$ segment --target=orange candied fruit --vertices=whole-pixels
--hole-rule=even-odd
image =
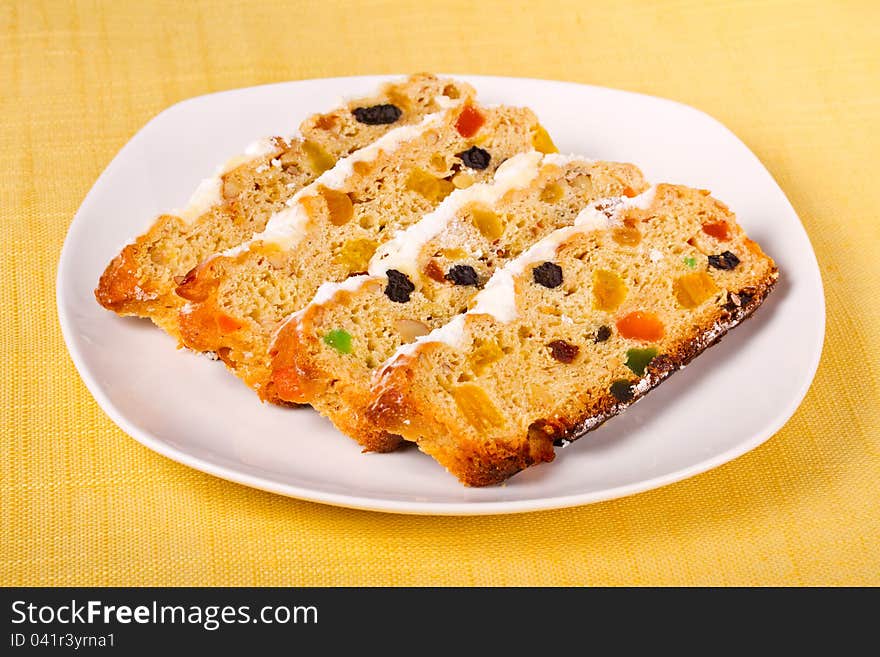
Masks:
[[[233,332],[239,329],[243,326],[239,321],[228,315],[220,312],[217,317],[217,324],[221,331],[225,333]]]
[[[326,203],[330,222],[335,226],[342,226],[352,219],[353,215],[353,204],[349,195],[340,191],[321,186],[319,190]]]
[[[721,241],[728,241],[730,238],[729,227],[727,223],[723,221],[716,222],[704,224],[702,226],[703,232]]]
[[[278,369],[273,371],[272,376],[272,382],[274,385],[276,394],[283,400],[295,403],[309,403],[311,396],[308,387],[304,385],[302,380],[296,368],[292,367]]]
[[[654,313],[642,311],[634,311],[617,320],[616,326],[621,337],[628,339],[642,340],[651,342],[655,342],[661,339],[666,331],[663,323]]]
[[[475,108],[471,105],[466,105],[459,116],[456,122],[456,129],[462,137],[469,138],[475,135],[485,123],[485,117]]]

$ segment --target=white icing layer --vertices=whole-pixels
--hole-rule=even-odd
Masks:
[[[579,214],[574,223],[575,226],[580,226],[590,229],[597,229],[606,228],[610,222],[616,222],[623,211],[631,209],[647,209],[653,202],[657,187],[653,186],[636,197],[621,196],[601,199],[584,208]]]
[[[300,201],[305,197],[318,195],[319,188],[343,189],[347,181],[353,173],[354,163],[373,161],[382,152],[389,153],[395,151],[403,144],[413,140],[435,127],[440,125],[450,110],[428,115],[417,125],[399,127],[390,131],[371,144],[340,160],[330,169],[322,174],[312,183],[298,192],[285,202],[289,207],[274,214],[269,220],[263,232],[255,234],[250,240],[224,252],[223,255],[232,257],[249,250],[250,246],[259,241],[275,244],[286,250],[292,249],[304,238],[308,231],[309,218]]]
[[[271,348],[273,348],[275,341],[280,333],[288,324],[298,322],[308,308],[314,305],[320,305],[332,300],[336,293],[342,291],[355,292],[372,277],[366,275],[352,276],[340,282],[326,282],[320,285],[313,298],[309,304],[303,308],[287,317],[278,325],[273,334],[271,340]]]
[[[202,180],[195,191],[184,209],[175,211],[176,216],[178,216],[186,222],[190,223],[222,201],[222,181],[219,175]]]
[[[272,243],[286,249],[292,248],[304,238],[308,231],[309,217],[303,205],[297,202],[284,210],[277,212],[267,224],[265,230],[251,238],[250,243],[258,239],[266,243]]]
[[[492,181],[473,185],[467,188],[457,190],[444,199],[436,209],[403,231],[398,231],[393,239],[380,246],[369,263],[368,270],[371,275],[384,276],[386,271],[392,269],[407,274],[413,281],[418,279],[418,257],[424,245],[443,231],[465,206],[472,203],[482,203],[492,208],[508,191],[527,188],[539,173],[542,156],[539,152],[533,151],[512,156],[498,168]]]
[[[399,127],[389,131],[371,144],[338,161],[335,166],[321,175],[313,184],[319,184],[332,189],[342,189],[353,172],[354,163],[374,161],[381,151],[388,153],[397,150],[402,144],[423,134],[432,128],[440,125],[451,108],[456,107],[462,101],[456,101],[442,111],[426,115],[418,124]]]
[[[276,148],[274,138],[268,137],[253,142],[245,149],[245,155],[250,159],[255,159],[273,152]],[[296,138],[297,135],[291,137],[291,139]],[[227,171],[232,169],[227,168]]]
[[[581,162],[589,164],[594,164],[596,160],[573,154],[566,155],[559,153],[551,153],[544,156],[542,164],[549,164],[563,167],[574,162]]]
[[[326,282],[320,285],[309,305],[320,305],[332,300],[332,299],[337,292],[344,291],[353,292],[358,290],[371,276],[362,274],[360,275],[352,276],[340,282]]]
[[[435,96],[434,100],[438,107],[442,109],[446,109],[455,105],[457,101],[447,96],[440,94]]]
[[[190,223],[209,210],[222,202],[222,176],[243,164],[274,152],[277,148],[274,139],[270,137],[254,141],[246,147],[244,154],[231,158],[223,165],[219,167],[213,176],[203,179],[184,208],[172,211],[173,214]]]
[[[503,268],[495,273],[481,292],[475,297],[472,307],[468,312],[472,314],[486,314],[494,316],[500,321],[507,323],[516,318],[516,308],[514,296],[515,287],[514,272]]]
[[[398,358],[406,357],[413,354],[420,345],[427,342],[441,343],[445,343],[457,348],[460,345],[464,330],[465,314],[456,315],[456,316],[446,324],[432,331],[426,335],[416,337],[414,341],[400,346],[379,370],[379,374],[394,363]]]
[[[410,345],[409,354],[415,344],[430,342],[442,342],[458,348],[463,342],[466,315],[486,314],[503,323],[513,322],[517,316],[515,280],[523,274],[529,265],[540,262],[553,261],[560,246],[575,235],[610,228],[617,222],[622,210],[631,208],[646,209],[652,205],[656,189],[652,187],[643,193],[633,198],[623,196],[598,200],[592,203],[579,213],[575,225],[559,229],[534,244],[519,256],[494,273],[485,287],[475,298],[471,307],[464,315],[460,315],[452,322],[422,337]],[[389,364],[402,353],[399,349],[388,362]]]

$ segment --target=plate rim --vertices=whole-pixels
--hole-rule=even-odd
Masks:
[[[818,261],[807,231],[785,192],[757,155],[723,123],[704,111],[672,99],[615,88],[569,81],[521,77],[438,73],[468,81],[493,80],[525,81],[595,89],[662,101],[701,115],[742,145],[761,169],[768,175],[781,194],[804,234],[819,291],[817,346],[799,388],[783,411],[778,413],[750,438],[724,451],[686,467],[636,482],[597,491],[520,500],[443,502],[407,501],[321,491],[243,472],[186,452],[163,441],[129,421],[104,392],[89,368],[74,336],[73,320],[66,312],[62,276],[72,258],[71,236],[84,221],[83,210],[114,163],[124,155],[133,141],[162,116],[183,105],[228,93],[314,81],[333,81],[400,78],[402,74],[386,74],[308,78],[223,90],[183,99],[158,112],[131,136],[106,166],[85,195],[68,227],[58,260],[55,280],[56,292],[56,309],[64,341],[77,373],[100,407],[121,430],[145,447],[178,463],[225,480],[260,490],[306,501],[359,510],[400,514],[434,516],[473,516],[514,514],[575,507],[616,499],[659,488],[690,478],[725,464],[757,448],[778,432],[792,417],[803,401],[815,378],[824,348],[827,319],[824,286]]]

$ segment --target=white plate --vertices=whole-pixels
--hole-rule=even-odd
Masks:
[[[818,365],[824,334],[824,299],[818,266],[805,231],[783,192],[749,149],[719,122],[692,108],[663,99],[598,87],[529,79],[459,76],[475,85],[483,103],[527,104],[537,112],[562,151],[638,163],[651,181],[682,183],[708,189],[731,206],[745,228],[778,263],[782,276],[775,292],[753,318],[621,416],[558,453],[554,463],[531,468],[503,486],[467,490],[430,458],[411,448],[395,454],[366,454],[310,409],[283,409],[264,405],[220,364],[174,348],[174,341],[146,321],[120,318],[98,306],[92,294],[100,273],[126,240],[146,229],[157,214],[183,205],[201,178],[250,141],[268,134],[289,134],[307,114],[335,106],[342,96],[367,93],[385,78],[372,76],[301,81],[224,92],[183,101],[156,116],[120,151],[89,192],[71,226],[59,262],[57,298],[62,329],[73,360],[96,401],[123,430],[148,447],[179,462],[243,484],[304,499],[357,508],[421,514],[492,514],[574,506],[631,494],[680,480],[731,460],[767,440],[791,416],[806,393]]]

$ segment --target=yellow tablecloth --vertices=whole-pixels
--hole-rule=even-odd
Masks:
[[[880,5],[875,2],[758,2],[726,0],[535,2],[448,0],[440,3],[344,2],[199,2],[6,0],[0,4],[0,271],[2,418],[0,475],[0,585],[281,585],[880,584],[880,387],[878,383],[880,238],[878,164],[880,153]],[[461,518],[408,517],[348,510],[288,499],[219,480],[160,457],[127,437],[106,417],[81,383],[61,339],[54,301],[55,264],[70,220],[91,185],[119,148],[153,115],[180,99],[219,90],[292,79],[419,70],[453,71],[573,80],[660,95],[694,105],[722,120],[755,151],[783,187],[807,228],[822,268],[829,310],[826,345],[815,383],[794,418],[767,444],[719,469],[663,489],[588,507],[503,517]]]

